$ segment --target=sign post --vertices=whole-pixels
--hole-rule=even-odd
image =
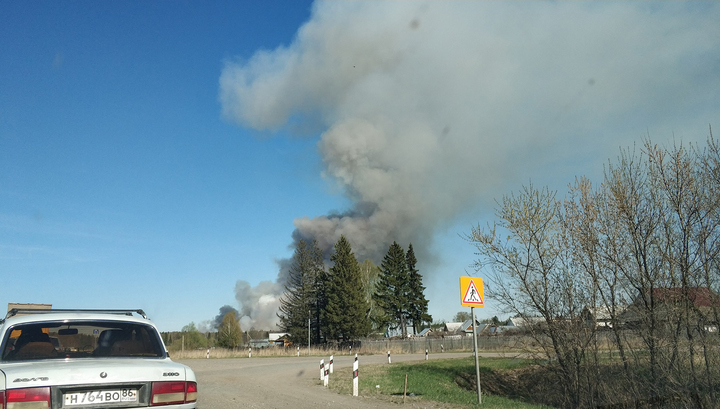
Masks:
[[[476,321],[474,309],[476,307],[484,307],[484,291],[482,278],[472,277],[460,277],[461,305],[471,307],[471,315],[473,331],[474,350],[476,377],[478,404],[482,404],[480,380],[479,363],[476,326]]]

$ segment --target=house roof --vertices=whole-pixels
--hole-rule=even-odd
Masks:
[[[542,317],[513,317],[508,320],[507,326],[522,327],[545,322],[545,319]]]
[[[603,306],[591,307],[585,307],[585,310],[591,315],[593,319],[598,320],[608,320],[612,319],[611,310],[607,306],[601,305]],[[628,306],[615,306],[615,314],[618,315],[622,313]]]
[[[688,299],[692,301],[695,307],[707,307],[720,306],[720,297],[712,292],[708,287],[699,287],[681,288],[653,288],[653,296],[657,299],[664,302],[679,302],[687,295]]]
[[[461,328],[463,324],[462,322],[452,322],[450,323],[446,323],[445,326],[446,331],[450,332],[454,332]]]
[[[473,330],[472,319],[469,319],[462,323],[460,330],[464,331],[465,332],[470,332]],[[476,325],[478,329],[478,331],[481,330],[484,325],[479,322],[479,321],[475,320]]]
[[[272,342],[280,339],[289,337],[289,333],[279,332],[269,332],[268,335],[268,339],[271,343]]]

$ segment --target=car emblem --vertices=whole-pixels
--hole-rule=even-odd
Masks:
[[[107,377],[107,373],[105,372],[101,372],[100,375],[101,378],[105,378]]]

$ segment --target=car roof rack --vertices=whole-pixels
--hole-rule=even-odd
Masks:
[[[7,313],[4,319],[0,320],[0,323],[4,322],[8,318],[22,314],[22,315],[37,314],[62,312],[71,313],[93,313],[116,314],[132,316],[133,313],[136,313],[146,320],[147,316],[142,309],[42,309],[20,308],[12,308]]]

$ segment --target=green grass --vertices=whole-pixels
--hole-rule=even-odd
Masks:
[[[470,375],[474,380],[475,370],[474,358],[436,360],[406,363],[361,366],[359,378],[359,395],[365,397],[373,397],[402,404],[405,378],[406,373],[408,378],[406,403],[421,400],[438,402],[460,408],[542,408],[546,406],[532,404],[499,396],[483,393],[481,406],[477,402],[477,392],[458,386]],[[531,365],[529,360],[505,358],[482,358],[480,361],[481,377],[480,383],[482,391],[483,381],[483,372],[509,370]],[[345,368],[332,374],[330,388],[342,394],[352,394],[352,371]]]

